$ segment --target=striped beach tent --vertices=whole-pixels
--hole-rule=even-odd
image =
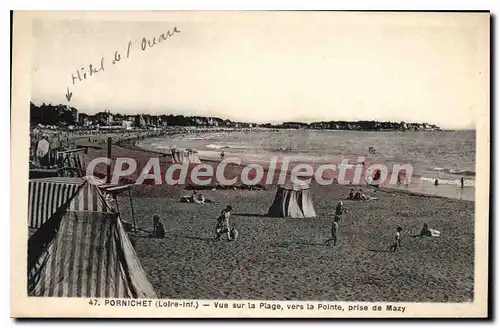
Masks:
[[[78,191],[85,181],[80,178],[58,177],[49,178],[33,179],[29,180],[28,207],[28,227],[38,229],[59,209],[69,201]]]
[[[130,189],[131,185],[122,185],[108,184],[102,180],[92,176],[82,177],[84,178],[70,177],[54,177],[29,180],[28,205],[28,228],[37,229],[47,221],[53,214],[74,197],[86,181],[91,185],[97,186],[105,195],[115,195],[126,190]],[[82,207],[84,202],[89,203],[84,206],[90,206],[97,211],[104,211],[103,204],[97,200],[98,195],[92,192],[87,186],[85,191],[83,191],[78,199],[73,201],[70,206],[74,208]],[[87,197],[91,195],[92,198]]]
[[[143,269],[127,234],[124,229],[120,218],[107,201],[102,190],[84,178],[84,183],[69,203],[54,215],[38,229],[28,242],[28,295],[36,297],[81,297],[112,298],[156,298],[156,294]]]
[[[181,163],[179,164],[187,163],[200,164],[201,162],[197,151],[192,149],[173,149],[171,150],[172,158],[172,162],[175,163]]]
[[[187,149],[186,152],[187,152],[187,156],[189,163],[200,164],[201,162],[200,157],[199,159],[198,151],[191,149]]]
[[[316,216],[316,214],[312,199],[312,194],[307,184],[299,183],[290,183],[292,184],[278,186],[274,201],[268,211],[268,215],[272,217],[297,218],[311,218]]]
[[[71,167],[75,168],[84,169],[84,163],[82,154],[87,153],[87,148],[77,148],[79,149],[75,149],[60,151],[56,151],[56,153],[55,157],[56,161],[61,157],[62,158],[61,165],[67,167]]]

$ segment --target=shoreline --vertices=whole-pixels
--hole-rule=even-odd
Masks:
[[[349,188],[363,188],[369,190],[378,190],[389,193],[397,193],[414,196],[434,198],[450,199],[475,203],[475,200],[468,199],[464,199],[443,195],[422,192],[420,191],[404,189],[396,187],[388,187],[384,186],[378,187],[368,186],[365,184],[349,185],[351,184],[339,184],[335,178],[331,185],[348,187]],[[148,137],[150,138],[138,139],[130,139],[118,142],[116,146],[126,149],[152,154],[161,155],[161,156],[171,158],[170,152],[151,149],[144,147],[137,146],[135,142],[149,139],[153,139],[158,137]],[[189,137],[192,133],[192,131],[182,131],[182,130],[175,133],[160,138],[170,138],[174,136],[177,138],[184,138]],[[199,157],[202,159],[202,163],[205,163],[214,165],[220,162],[220,161],[214,158]],[[214,130],[206,129],[204,130],[197,130],[196,133],[206,133]],[[265,177],[269,173],[269,168],[264,166],[263,168]],[[286,173],[289,178],[291,169],[289,168]],[[269,186],[276,187],[278,183],[273,183]],[[318,184],[313,178],[311,182],[313,184]],[[276,168],[275,174],[279,172],[279,168]],[[242,162],[242,164],[237,166],[243,166],[245,163]],[[292,161],[290,164],[294,164]]]

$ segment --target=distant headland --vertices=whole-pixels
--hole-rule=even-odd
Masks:
[[[70,129],[79,128],[93,128],[97,127],[111,129],[154,128],[160,128],[172,126],[247,128],[301,129],[332,130],[382,131],[441,131],[442,129],[436,125],[427,123],[364,121],[325,121],[308,123],[300,122],[286,122],[275,124],[267,123],[263,124],[233,121],[216,117],[190,116],[166,114],[159,115],[143,114],[128,114],[112,113],[108,111],[101,112],[91,115],[79,112],[76,108],[63,105],[42,104],[38,106],[30,102],[30,122],[31,126],[38,125],[65,127]]]

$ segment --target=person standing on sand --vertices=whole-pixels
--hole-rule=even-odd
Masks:
[[[343,203],[344,202],[340,201],[337,206],[335,212],[335,214],[331,229],[331,238],[330,238],[324,242],[325,245],[329,245],[332,240],[335,247],[337,243],[338,232],[339,228],[339,225],[342,220],[342,216],[345,211],[343,207]]]
[[[213,239],[216,241],[221,241],[222,239],[222,234],[227,231],[225,231],[225,226],[227,225],[226,216],[225,210],[222,210],[220,214],[217,218],[216,231],[216,237]]]
[[[324,242],[324,245],[327,246],[329,245],[331,241],[333,241],[333,245],[336,246],[338,238],[339,224],[339,222],[334,219],[331,229],[331,238],[330,238]]]
[[[43,135],[41,140],[38,142],[37,146],[37,150],[36,152],[37,158],[42,169],[43,168],[48,168],[49,164],[49,154],[50,144],[48,140],[48,136],[47,135]]]
[[[461,188],[464,188],[464,179],[462,176],[460,181],[461,185]]]
[[[65,159],[62,153],[59,153],[58,156],[57,161],[56,163],[58,168],[63,168],[65,164]]]
[[[217,218],[216,233],[215,241],[222,241],[222,234],[226,233],[228,241],[232,240],[231,235],[231,231],[230,227],[229,218],[231,214],[232,208],[229,204],[226,208],[222,210],[220,216]]]
[[[336,207],[335,211],[335,215],[334,220],[337,221],[341,221],[342,219],[343,214],[346,212],[345,208],[343,206],[343,202],[341,201],[340,200]]]
[[[394,240],[390,247],[389,251],[395,252],[399,246],[400,249],[401,245],[401,235],[402,227],[397,227],[396,232],[396,233],[394,236]]]

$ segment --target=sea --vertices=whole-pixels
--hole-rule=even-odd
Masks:
[[[394,165],[411,165],[413,169],[409,183],[394,184],[386,187],[404,189],[412,192],[473,201],[475,197],[476,137],[475,131],[343,131],[317,130],[277,130],[247,129],[239,131],[216,131],[173,136],[168,138],[142,140],[138,146],[152,150],[169,153],[171,148],[188,148],[197,150],[201,159],[217,160],[223,150],[226,157],[238,157],[249,162],[268,161],[271,156],[286,157],[293,161],[318,164],[339,163],[342,159],[354,164],[363,162],[367,165],[381,163],[387,166],[390,172]],[[464,188],[460,187],[460,178],[464,178]],[[438,186],[434,185],[437,178]]]

